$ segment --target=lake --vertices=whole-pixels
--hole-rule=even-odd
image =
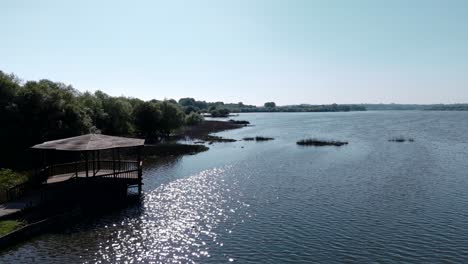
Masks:
[[[209,151],[195,155],[146,163],[144,174],[144,196],[141,204],[110,212],[100,217],[85,219],[64,231],[40,236],[0,253],[0,263],[38,262],[43,263],[105,263],[109,262],[188,263],[265,263],[420,262],[468,262],[468,112],[396,111],[369,111],[341,113],[272,113],[242,114],[235,119],[250,121],[254,126],[218,133],[223,137],[239,139],[248,136],[272,136],[274,141],[221,143],[210,145]],[[348,145],[340,147],[305,147],[296,145],[296,141],[308,137],[348,141]],[[413,138],[414,142],[397,143],[387,141],[398,136]]]

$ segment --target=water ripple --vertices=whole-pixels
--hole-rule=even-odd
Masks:
[[[143,261],[153,263],[196,263],[201,258],[210,257],[211,247],[216,246],[221,247],[222,243],[218,241],[218,235],[215,230],[221,222],[227,221],[231,215],[235,214],[238,208],[245,205],[239,201],[234,201],[234,187],[231,182],[228,187],[223,176],[227,168],[222,169],[214,168],[189,177],[177,180],[161,186],[146,194],[144,198],[144,212],[140,218],[136,219],[128,218],[119,225],[105,227],[111,230],[111,239],[101,242],[96,257],[92,262],[126,262],[130,263]]]

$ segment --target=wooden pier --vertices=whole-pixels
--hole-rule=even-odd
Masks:
[[[75,195],[77,191],[82,192],[87,192],[87,190],[95,190],[97,187],[108,193],[116,189],[120,192],[123,187],[138,187],[138,194],[142,193],[142,168],[143,164],[141,154],[144,143],[143,139],[117,137],[98,134],[89,134],[81,136],[46,142],[33,146],[32,148],[41,151],[43,164],[36,171],[35,181],[47,192],[61,190],[65,194],[69,192]],[[47,152],[50,156],[50,152],[60,152],[64,154],[74,154],[79,157],[77,161],[64,163],[55,163],[51,158],[47,159]],[[125,160],[121,159],[121,151],[129,149],[133,149],[135,160]],[[107,151],[107,159],[101,159],[101,151]]]

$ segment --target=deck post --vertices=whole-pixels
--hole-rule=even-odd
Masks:
[[[142,169],[141,152],[141,147],[137,147],[137,159],[138,177],[138,194],[141,195],[142,189]]]
[[[78,177],[78,162],[74,162],[75,174],[76,177]]]
[[[97,164],[97,168],[98,166],[97,170],[100,171],[100,150],[97,150],[97,157],[98,159]]]
[[[96,175],[95,170],[95,151],[90,152],[92,153],[92,163],[93,177]]]
[[[89,167],[88,160],[88,153],[89,152],[85,151],[85,165],[86,177],[87,179],[89,175],[87,174],[89,174],[88,169],[89,171],[88,165]]]
[[[114,178],[116,177],[116,173],[115,158],[115,151],[116,150],[112,149],[112,158],[113,172]]]
[[[120,173],[121,170],[121,163],[120,150],[121,149],[117,148],[118,163],[118,169]]]

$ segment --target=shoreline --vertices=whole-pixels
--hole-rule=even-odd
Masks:
[[[180,133],[174,136],[167,142],[145,145],[144,150],[145,160],[164,159],[180,156],[189,155],[193,155],[210,150],[205,144],[212,144],[216,142],[234,142],[238,140],[224,138],[212,135],[214,133],[245,127],[247,125],[238,124],[228,121],[219,121],[209,120],[193,126],[184,128]],[[40,234],[47,233],[50,229],[50,220],[56,218],[58,212],[62,212],[59,214],[65,216],[83,206],[89,206],[89,204],[76,204],[69,208],[58,208],[52,209],[46,204],[41,204],[34,207],[4,216],[0,221],[7,220],[15,220],[24,221],[24,225],[10,232],[0,236],[0,251],[5,249],[12,245],[26,241]],[[176,142],[183,139],[192,141],[196,144],[185,144]],[[57,226],[60,228],[65,228],[69,225],[66,224]],[[25,231],[31,229],[35,231]],[[101,205],[105,206],[105,202]],[[131,199],[131,197],[126,198]]]

